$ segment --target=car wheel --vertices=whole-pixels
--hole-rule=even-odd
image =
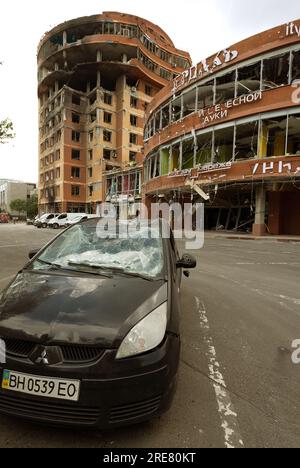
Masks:
[[[59,227],[59,226],[56,222],[53,226],[54,229],[58,229]]]
[[[47,228],[47,224],[45,223],[43,223],[42,226],[42,228]]]

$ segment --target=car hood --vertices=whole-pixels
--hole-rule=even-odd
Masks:
[[[148,281],[141,278],[118,276],[111,278],[88,275],[64,275],[60,273],[48,273],[24,272],[19,274],[6,290],[0,296],[0,337],[29,340],[44,344],[63,343],[96,345],[107,348],[113,348],[118,347],[123,339],[133,326],[153,310],[167,300],[167,284],[164,280],[154,281]]]

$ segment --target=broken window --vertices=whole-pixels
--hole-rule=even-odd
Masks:
[[[88,169],[88,177],[91,178],[93,177],[93,169],[94,168],[90,167]]]
[[[89,150],[88,153],[89,160],[93,160],[93,150]]]
[[[175,122],[181,119],[182,100],[182,97],[180,96],[171,101],[171,122]]]
[[[72,141],[76,142],[80,142],[80,132],[77,132],[73,130],[72,133]]]
[[[131,96],[130,101],[130,106],[133,108],[137,108],[138,106],[138,99],[133,96]]]
[[[81,101],[80,96],[78,96],[74,94],[72,94],[72,104],[79,106],[80,106]]]
[[[72,160],[80,160],[80,154],[81,154],[80,150],[74,149],[72,149]]]
[[[107,149],[103,149],[103,158],[106,160],[110,160],[111,158],[111,150]]]
[[[150,162],[150,178],[152,179],[160,176],[160,158],[158,153],[156,153],[151,157]]]
[[[300,81],[300,50],[293,52],[292,72],[292,82],[299,81]]]
[[[181,152],[181,142],[172,145],[170,155],[170,170],[171,172],[182,169],[181,168],[181,160],[180,156]]]
[[[296,114],[294,114],[289,116],[288,123],[288,146],[287,150],[288,154],[299,155],[300,153],[300,113]]]
[[[111,142],[112,138],[112,133],[110,131],[106,130],[104,130],[103,133],[103,140],[106,142]]]
[[[254,121],[248,123],[236,126],[236,131],[235,154],[235,160],[248,159],[252,159],[257,157],[258,151],[258,137],[259,121]]]
[[[78,114],[72,113],[72,122],[78,124],[80,123],[80,115]]]
[[[90,122],[92,123],[96,121],[97,119],[97,114],[96,112],[92,112],[90,115]]]
[[[89,197],[93,196],[93,185],[89,185],[88,188],[88,195]]]
[[[204,108],[210,107],[213,106],[214,102],[214,80],[212,80],[198,87],[197,109],[198,111]]]
[[[130,125],[136,127],[137,127],[137,116],[131,114],[130,117]]]
[[[108,93],[104,93],[104,95],[103,99],[104,103],[111,106],[112,104],[112,95]]]
[[[170,123],[170,106],[168,103],[167,105],[163,107],[161,113],[162,111],[162,121],[161,128],[163,128],[167,127]]]
[[[285,155],[286,151],[286,140],[287,120],[287,116],[282,116],[262,120],[259,151],[259,156],[263,158],[266,157],[281,156]]]
[[[254,64],[240,68],[238,70],[238,87],[237,92],[238,96],[239,96],[257,91],[259,91],[261,86],[261,61]]]
[[[213,163],[222,163],[231,161],[233,158],[233,149],[234,131],[234,127],[233,126],[215,130],[214,135],[214,144],[213,159]]]
[[[200,166],[205,165],[211,163],[212,157],[212,132],[210,131],[208,132],[197,135],[196,161],[196,165]]]
[[[89,141],[92,142],[93,142],[94,136],[94,132],[89,132]]]
[[[132,163],[136,163],[137,153],[132,151],[130,151],[129,154],[129,161]]]
[[[104,118],[103,118],[105,123],[110,124],[112,123],[112,114],[108,112],[104,112]]]
[[[227,73],[227,74],[220,77],[216,78],[216,98],[215,103],[218,104],[223,103],[235,97],[235,89],[236,75],[236,71],[232,71],[234,72]]]
[[[148,85],[145,85],[145,94],[149,96],[152,96],[152,87]]]
[[[287,54],[282,54],[263,61],[263,88],[265,90],[274,88],[286,85],[288,85],[289,77],[289,71],[290,53],[285,53]]]
[[[194,138],[189,138],[191,139],[184,140],[182,143],[182,169],[189,169],[194,167]]]
[[[161,112],[160,110],[155,114],[154,118],[155,122],[155,132],[156,132],[161,129]]]
[[[80,168],[76,167],[72,167],[71,170],[71,177],[74,178],[80,178]]]
[[[190,91],[184,94],[183,95],[183,117],[185,117],[195,112],[196,106],[196,88],[195,88]]]
[[[79,196],[80,194],[80,186],[74,185],[72,185],[71,188],[71,192],[72,196]]]
[[[136,145],[137,145],[138,141],[138,135],[133,133],[130,133],[129,138],[130,143]]]
[[[94,94],[89,98],[89,105],[91,106],[96,102],[97,98],[97,94],[96,93],[92,93]]]

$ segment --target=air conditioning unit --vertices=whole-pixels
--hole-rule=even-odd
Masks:
[[[136,87],[132,87],[131,89],[132,93],[136,93],[137,92],[137,88]]]

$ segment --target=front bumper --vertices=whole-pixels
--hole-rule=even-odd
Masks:
[[[21,362],[9,359],[5,365],[0,364],[0,378],[2,383],[2,371],[6,369],[39,376],[56,377],[71,379],[77,379],[81,380],[80,397],[77,403],[22,394],[0,389],[0,413],[24,418],[29,420],[52,425],[91,427],[105,429],[143,422],[168,410],[171,404],[175,389],[180,349],[180,341],[178,337],[169,334],[161,346],[152,352],[138,357],[116,361],[116,350],[106,350],[97,363],[79,366],[44,366],[33,364],[29,361]]]

